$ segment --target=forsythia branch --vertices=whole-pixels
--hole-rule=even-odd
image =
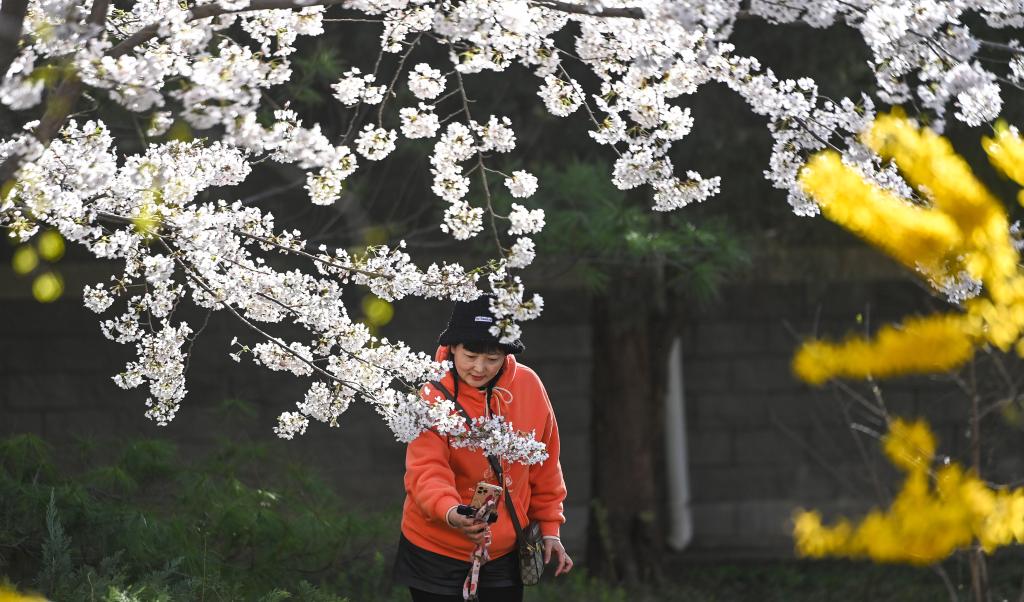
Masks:
[[[840,343],[812,340],[804,344],[793,359],[794,372],[806,382],[819,385],[833,378],[891,377],[899,375],[944,372],[962,366],[986,343],[1005,351],[1015,346],[1018,354],[1024,357],[1024,273],[1019,266],[1020,256],[1010,237],[1009,221],[1005,209],[975,176],[946,139],[896,113],[879,116],[863,136],[865,143],[885,160],[892,160],[932,206],[917,206],[841,160],[838,154],[828,150],[811,158],[798,178],[806,193],[818,203],[827,218],[873,244],[909,268],[922,272],[935,288],[951,290],[947,294],[966,309],[962,314],[941,314],[905,320],[901,325],[883,327],[873,339],[855,335]],[[986,138],[983,144],[993,164],[1017,182],[1024,181],[1024,142],[1016,131],[1004,125],[997,127],[995,140]]]
[[[888,509],[872,511],[856,525],[843,518],[831,526],[823,526],[821,514],[815,511],[800,511],[795,517],[794,535],[798,554],[809,557],[837,557],[866,558],[880,562],[903,562],[920,565],[934,564],[959,550],[977,543],[987,554],[1013,543],[1024,543],[1024,489],[993,488],[957,464],[948,464],[933,472],[929,471],[935,452],[935,438],[923,421],[911,423],[896,419],[884,439],[884,450],[891,462],[907,474],[902,488]]]

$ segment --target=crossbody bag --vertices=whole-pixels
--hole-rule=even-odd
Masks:
[[[514,507],[511,495],[506,486],[500,462],[496,456],[488,454],[487,458],[490,465],[505,493],[505,501],[516,535],[520,573],[520,577],[523,584],[528,586],[537,584],[540,580],[544,567],[542,538],[539,523],[535,521],[531,521],[524,530],[521,525]],[[431,384],[444,394],[445,398],[452,401],[461,415],[466,419],[467,423],[473,420],[465,409],[440,382],[431,380]]]

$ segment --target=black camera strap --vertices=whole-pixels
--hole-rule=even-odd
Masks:
[[[500,462],[496,456],[488,454],[487,458],[505,494],[505,500],[508,511],[512,520],[517,539],[517,541],[522,540],[523,532],[510,494],[504,480],[503,471]],[[430,381],[430,384],[434,386],[444,394],[445,398],[452,401],[459,412],[469,424],[473,420],[466,410],[452,394],[438,381]],[[485,402],[489,411],[490,397],[490,388],[488,390]]]

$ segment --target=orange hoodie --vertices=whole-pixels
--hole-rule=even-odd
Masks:
[[[462,533],[447,525],[446,514],[453,506],[470,503],[478,482],[483,480],[496,484],[497,480],[482,450],[450,447],[447,437],[428,429],[407,446],[405,482],[406,497],[403,509],[402,534],[417,547],[467,562],[475,546]],[[492,396],[492,412],[502,415],[518,431],[535,431],[537,439],[546,444],[549,457],[544,463],[528,466],[515,462],[502,461],[506,485],[511,493],[520,523],[524,528],[531,521],[539,521],[542,535],[559,536],[560,525],[564,523],[563,506],[566,490],[559,461],[559,436],[554,414],[546,392],[536,373],[509,354]],[[491,525],[492,538],[489,553],[492,560],[515,550],[515,532],[503,497],[498,509],[498,521]],[[485,393],[462,382],[458,392],[458,401],[472,418],[484,415]],[[445,395],[427,383],[421,390],[421,397],[430,401]],[[453,374],[449,372],[440,382],[452,393],[454,385]],[[439,347],[436,356],[437,361],[447,360],[447,347]]]

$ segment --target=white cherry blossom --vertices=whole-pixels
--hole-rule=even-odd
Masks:
[[[510,249],[507,261],[508,267],[521,269],[527,267],[532,264],[536,256],[536,252],[535,245],[532,239],[525,237],[519,237]]]
[[[452,203],[445,211],[443,223],[441,225],[441,230],[452,235],[456,240],[465,240],[473,237],[483,230],[483,209],[479,207],[472,207],[467,202],[460,200]]]
[[[512,195],[517,198],[524,198],[532,196],[536,191],[538,187],[538,182],[537,177],[524,170],[518,170],[513,172],[511,177],[505,179],[505,184]]]
[[[409,72],[408,81],[409,90],[418,98],[424,100],[429,100],[439,97],[444,90],[445,86],[444,78],[440,70],[432,67],[426,63],[419,63]]]
[[[512,210],[509,216],[511,224],[508,230],[509,235],[528,234],[539,233],[543,228],[545,224],[545,217],[544,210],[539,208],[531,210],[517,203],[511,203]]]
[[[367,124],[357,137],[356,146],[356,151],[368,159],[376,161],[383,159],[395,149],[396,134],[393,130],[389,130],[384,128],[374,128],[372,124]]]
[[[538,92],[549,112],[560,117],[564,117],[572,113],[579,108],[583,101],[582,88],[574,81],[565,81],[553,75],[547,75],[544,79],[544,84]]]
[[[420,103],[419,109],[408,107],[401,109],[399,113],[401,121],[401,130],[403,135],[410,139],[425,138],[430,138],[435,136],[440,126],[438,117],[433,111],[434,108]]]

